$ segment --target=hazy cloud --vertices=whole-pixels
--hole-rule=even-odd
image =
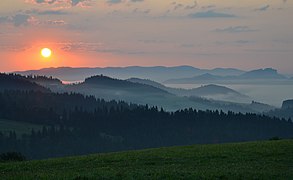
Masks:
[[[5,51],[3,52],[7,51],[16,52],[25,51],[31,48],[32,47],[27,45],[21,44],[12,44],[14,45],[10,44],[4,44],[6,45],[0,44],[0,51]]]
[[[217,7],[214,5],[206,5],[208,6],[203,6],[200,8],[205,9],[209,9]]]
[[[245,51],[249,52],[262,53],[287,53],[287,52],[291,53],[292,51],[292,49],[246,49]]]
[[[127,3],[131,3],[144,2],[144,0],[106,0],[106,3],[110,5],[114,4]]]
[[[12,24],[17,27],[22,26],[33,25],[37,26],[38,25],[64,25],[67,23],[63,20],[49,20],[41,21],[32,16],[28,14],[15,14],[17,15],[2,17],[0,17],[0,23],[8,23]]]
[[[117,4],[122,3],[122,0],[107,0],[107,3],[110,4]]]
[[[0,16],[0,23],[4,23],[8,21],[9,20],[7,16]]]
[[[13,15],[12,20],[15,26],[25,25],[29,24],[29,23],[32,18],[31,16],[24,14],[18,14],[14,16]]]
[[[175,10],[179,9],[183,7],[183,4],[177,4],[174,6],[174,10]]]
[[[52,5],[65,6],[63,5],[68,6],[72,6],[72,7],[76,6],[85,7],[89,6],[92,1],[93,0],[25,0],[25,2],[30,3],[37,4]]]
[[[246,40],[239,40],[235,41],[235,43],[240,44],[249,44],[254,43],[254,41]]]
[[[56,0],[34,0],[32,1],[38,4],[53,4],[58,1]]]
[[[240,46],[249,45],[253,43],[254,43],[254,41],[248,40],[238,40],[234,41],[216,41],[215,44],[217,45],[232,46],[230,45],[236,46],[234,45]]]
[[[184,48],[192,48],[196,46],[193,44],[181,44],[180,46]]]
[[[26,10],[25,13],[28,14],[44,15],[65,15],[70,13],[60,10],[50,10],[42,11],[35,9],[31,9],[33,10]]]
[[[80,3],[86,2],[83,0],[71,0],[71,5],[74,6],[78,5]]]
[[[31,24],[32,23],[36,21],[35,18],[29,15],[25,14],[15,14],[17,15],[10,16],[0,17],[0,23],[11,23],[15,25],[13,26],[18,26]]]
[[[63,43],[59,43],[60,46],[61,44],[61,49],[65,51],[75,51],[73,52],[80,51],[97,51],[97,49],[99,49],[103,48],[102,43],[97,43],[81,42],[67,42]]]
[[[249,32],[257,31],[257,30],[249,28],[248,26],[231,26],[229,27],[228,27],[220,29],[216,29],[215,31],[217,32],[221,32],[234,33]]]
[[[145,0],[129,0],[132,2],[143,2]]]
[[[143,40],[139,40],[137,41],[145,44],[157,44],[166,43],[166,41],[160,40],[150,39],[147,39]]]
[[[255,11],[265,11],[269,9],[270,5],[265,5],[259,8],[255,9]]]
[[[40,22],[40,24],[53,25],[64,25],[67,23],[63,20],[47,20],[49,21]]]
[[[196,2],[195,0],[193,5],[189,5],[185,6],[185,9],[192,9],[196,8],[198,4],[197,1]]]
[[[226,13],[216,12],[213,10],[208,10],[210,11],[196,12],[198,13],[189,14],[188,16],[191,18],[232,18],[236,17],[235,15]]]
[[[78,52],[76,51],[83,52],[95,52],[104,53],[115,54],[134,55],[138,55],[150,53],[148,52],[137,50],[130,50],[118,48],[113,48],[107,47],[102,43],[81,42],[62,42],[57,44],[60,45],[62,50],[70,52]]]
[[[150,10],[152,9],[140,10],[137,8],[133,10],[133,13],[148,14],[152,11]]]
[[[190,4],[186,5],[185,3],[181,3],[174,1],[171,3],[171,5],[173,9],[170,9],[169,12],[178,10],[179,9],[183,9],[188,10],[196,8],[198,4],[197,1],[193,1],[193,4]]]

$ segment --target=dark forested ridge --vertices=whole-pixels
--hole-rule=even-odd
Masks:
[[[249,100],[243,95],[239,94],[235,91],[219,86],[210,85],[190,90],[176,89],[159,86],[154,82],[150,82],[147,80],[140,80],[136,79],[122,80],[101,75],[97,75],[86,79],[84,82],[66,85],[55,92],[74,92],[89,95],[93,95],[98,98],[109,100],[121,100],[138,104],[148,104],[152,106],[160,106],[167,110],[173,111],[190,107],[202,110],[208,109],[213,110],[220,109],[226,112],[230,110],[236,112],[241,112],[260,113],[274,109],[274,107],[267,105],[266,107],[262,106],[255,106],[255,104],[241,103],[240,102]],[[223,100],[214,100],[213,97],[217,97]],[[204,95],[203,91],[209,92]],[[207,98],[205,98],[206,94]]]
[[[198,88],[187,89],[177,88],[168,87],[162,84],[151,80],[145,79],[133,78],[129,78],[131,79],[127,79],[127,81],[143,84],[145,84],[162,89],[173,94],[181,96],[199,96],[201,97],[209,95],[209,96],[214,95],[221,95],[232,94],[235,96],[239,96],[241,97],[246,96],[232,89],[228,88],[224,86],[220,86],[212,84],[202,86]]]
[[[36,91],[48,92],[50,91],[42,86],[41,86],[34,82],[35,81],[42,79],[44,79],[49,80],[50,78],[45,77],[41,78],[41,76],[29,76],[25,77],[20,75],[14,74],[6,74],[0,73],[0,91],[7,90],[12,90],[12,89],[16,90],[20,90],[29,91],[27,90]]]
[[[179,110],[175,112],[167,112],[160,108],[125,103],[113,101],[107,102],[103,100],[97,99],[92,96],[85,96],[78,94],[70,94],[66,93],[62,94],[44,92],[28,91],[4,91],[0,93],[0,119],[12,120],[18,122],[29,122],[35,124],[44,125],[43,130],[34,130],[19,137],[13,131],[7,134],[0,133],[0,152],[17,151],[22,153],[29,158],[42,158],[104,152],[167,146],[210,143],[236,142],[243,141],[268,139],[277,136],[281,138],[293,138],[293,125],[291,120],[279,119],[261,115],[236,113],[230,112],[226,113],[219,111],[200,111],[193,109],[189,109]]]
[[[73,92],[91,96],[109,101],[114,100],[119,101],[121,100],[127,102],[144,105],[148,104],[152,106],[159,106],[170,111],[175,111],[179,109],[189,108],[190,107],[202,110],[210,109],[211,110],[222,110],[226,112],[230,111],[246,113],[246,112],[253,113],[260,113],[267,112],[276,108],[270,106],[255,106],[255,104],[249,104],[247,97],[237,93],[230,93],[234,90],[227,89],[224,87],[210,85],[195,89],[188,90],[184,89],[176,89],[159,86],[153,83],[145,83],[147,80],[136,82],[130,82],[130,80],[125,80],[117,79],[101,75],[98,75],[87,78],[82,82],[71,84],[64,84],[59,80],[52,77],[40,76],[34,76],[30,75],[26,76],[22,76],[14,74],[3,74],[3,78],[0,81],[0,90],[10,89],[17,90],[28,90],[37,91],[39,90],[48,92],[51,91],[56,93]],[[209,94],[202,94],[203,91],[209,91]],[[219,92],[219,88],[223,88],[226,90]],[[13,79],[19,79],[20,83],[17,82]],[[7,84],[12,82],[13,86]],[[21,84],[26,84],[26,86],[21,86]],[[247,103],[239,103],[243,101]],[[200,92],[197,90],[201,88]],[[205,95],[209,95],[206,98]]]

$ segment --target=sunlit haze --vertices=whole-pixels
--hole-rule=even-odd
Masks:
[[[41,55],[46,58],[49,58],[50,57],[52,53],[51,49],[47,48],[43,48],[41,51]]]
[[[184,179],[293,179],[293,4],[293,0],[0,0],[0,179]]]
[[[12,71],[64,66],[81,67],[130,66],[138,65],[143,66],[153,66],[160,65],[164,66],[189,65],[201,68],[231,67],[246,70],[267,67],[272,67],[283,73],[291,74],[293,66],[292,56],[293,52],[293,23],[289,20],[293,15],[293,1],[281,0],[238,1],[226,0],[221,1],[211,0],[200,1],[188,0],[166,0],[162,1],[152,0],[71,0],[48,1],[44,0],[2,0],[0,4],[0,71]],[[44,47],[49,47],[54,51],[49,61],[40,56],[40,49]]]

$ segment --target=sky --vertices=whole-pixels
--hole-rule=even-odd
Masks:
[[[81,67],[137,66],[169,66],[188,65],[200,68],[210,69],[220,67],[248,70],[270,67],[277,69],[282,73],[293,74],[293,13],[293,0],[247,0],[243,1],[229,0],[113,0],[0,0],[0,72],[4,72],[62,66]],[[54,52],[50,58],[45,58],[40,55],[40,50],[46,46]]]

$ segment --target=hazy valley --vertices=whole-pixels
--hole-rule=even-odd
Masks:
[[[191,179],[293,179],[293,60],[293,23],[289,22],[293,14],[293,1],[283,0],[269,1],[261,0],[257,1],[167,0],[158,1],[150,0],[1,0],[0,7],[0,180],[12,179],[71,179],[76,180],[99,179],[166,179],[170,180]]]

